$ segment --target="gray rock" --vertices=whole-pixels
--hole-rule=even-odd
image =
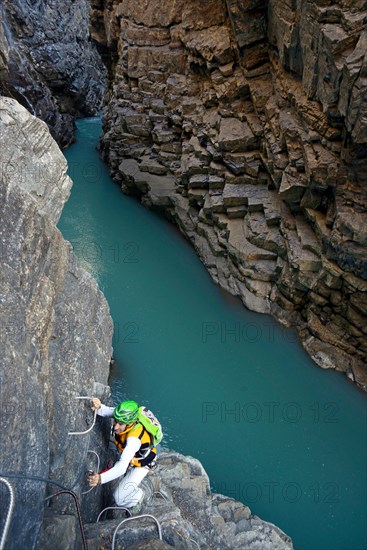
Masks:
[[[231,550],[238,547],[242,540],[239,535],[246,534],[246,540],[260,542],[269,549],[273,543],[276,548],[287,550],[293,548],[291,540],[277,528],[252,516],[250,510],[241,503],[222,495],[211,495],[208,477],[199,460],[170,451],[165,451],[160,454],[157,469],[148,476],[143,482],[145,498],[142,514],[152,514],[159,522],[162,530],[163,544],[168,544],[176,548],[191,550],[198,548],[214,550]],[[149,538],[154,547],[163,548],[162,543],[157,541],[157,528],[152,519],[137,519],[124,523],[117,535],[118,543],[128,548],[140,548],[139,543],[144,549],[148,543],[142,541]],[[106,521],[86,526],[88,542],[94,544],[96,548],[110,538],[120,521]]]
[[[0,63],[4,70],[0,70],[0,93],[14,97],[33,114],[47,123],[53,135],[62,146],[66,146],[73,141],[74,117],[95,115],[100,110],[105,77],[105,70],[95,47],[90,40],[89,23],[89,4],[88,0],[70,1],[59,3],[48,0],[40,2],[24,2],[20,0],[5,0],[0,7],[0,17],[3,29],[0,33],[0,58],[8,61]],[[6,42],[1,38],[2,31],[6,37]]]
[[[304,194],[307,184],[304,177],[303,177],[298,174],[293,174],[284,172],[282,177],[281,184],[279,189],[279,193],[282,199],[290,201],[294,201],[299,202]]]
[[[50,135],[46,125],[33,116],[15,100],[0,96],[0,132],[3,141],[1,151],[0,178],[11,186],[19,186],[27,192],[37,204],[40,212],[45,214],[56,224],[60,217],[63,206],[69,195],[72,184],[71,179],[66,175],[67,163],[59,148]]]
[[[55,547],[55,542],[57,541],[58,546],[64,550],[75,550],[77,540],[80,545],[80,538],[79,525],[77,525],[77,519],[75,516],[67,515],[56,515],[56,514],[50,517],[45,517],[42,528],[42,532],[37,545],[44,550],[53,550]]]
[[[278,228],[273,225],[267,226],[265,215],[261,212],[250,212],[246,215],[245,222],[248,228],[247,239],[253,244],[261,248],[272,251],[284,257],[286,253],[286,248],[284,240]]]
[[[218,138],[218,146],[224,151],[238,152],[251,150],[256,148],[257,144],[257,139],[252,132],[249,126],[246,122],[242,122],[236,118],[222,118],[220,124],[220,132]]]
[[[174,548],[172,546],[160,540],[152,539],[148,539],[150,540],[143,541],[132,545],[126,548],[128,549],[125,550],[165,550],[170,548]]]
[[[236,534],[246,531],[250,531],[252,527],[251,522],[247,519],[243,519],[239,521],[236,526]]]
[[[239,206],[243,205],[248,206],[248,198],[245,193],[248,188],[246,184],[231,184],[227,183],[223,190],[223,202],[225,206]]]
[[[6,110],[2,122],[5,131],[10,118],[14,137],[27,128],[27,137],[12,142],[15,158],[28,160],[28,166],[37,166],[47,158],[55,165],[48,174],[52,202],[42,193],[37,194],[37,179],[24,182],[22,161],[17,162],[10,179],[2,175],[0,182],[0,236],[2,245],[1,264],[0,318],[3,368],[0,377],[1,427],[1,449],[0,470],[2,474],[10,473],[51,479],[79,493],[85,489],[85,472],[88,467],[87,451],[90,445],[101,445],[102,435],[98,429],[91,435],[78,437],[67,435],[70,430],[84,431],[94,420],[88,404],[75,400],[76,395],[93,395],[96,391],[95,382],[105,384],[108,376],[108,367],[111,355],[112,324],[107,303],[92,277],[80,268],[69,244],[64,239],[52,220],[57,220],[71,182],[65,176],[59,150],[53,157],[56,145],[52,143],[43,123],[38,122],[21,107],[6,99]],[[17,502],[6,546],[9,550],[18,549],[26,544],[29,549],[35,549],[42,522],[45,496],[56,491],[50,483],[12,478]],[[55,514],[74,513],[73,501],[58,497],[48,503]],[[90,500],[87,495],[81,505],[86,518],[95,517],[99,497]],[[11,159],[11,143],[5,149]],[[14,453],[14,448],[19,449],[20,453]],[[27,443],[23,441],[27,432]]]

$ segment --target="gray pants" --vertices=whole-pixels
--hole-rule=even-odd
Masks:
[[[139,486],[142,481],[149,472],[151,470],[146,466],[144,467],[132,467],[121,480],[114,491],[114,498],[117,506],[134,507],[142,498],[144,493]]]

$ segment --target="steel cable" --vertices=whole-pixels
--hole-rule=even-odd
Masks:
[[[13,489],[10,483],[4,478],[0,476],[0,482],[5,484],[9,491],[10,498],[9,505],[6,517],[3,531],[0,542],[0,550],[5,550],[5,544],[9,529],[12,515],[13,514],[15,498]]]

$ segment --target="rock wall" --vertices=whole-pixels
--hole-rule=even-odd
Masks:
[[[47,123],[53,136],[61,146],[66,146],[73,141],[74,121],[75,117],[96,115],[100,111],[105,77],[105,69],[89,34],[89,0],[55,2],[51,0],[26,2],[22,0],[4,0],[0,6],[0,93],[15,98],[33,114]]]
[[[109,484],[84,495],[88,488],[85,475],[87,469],[96,469],[96,457],[90,451],[97,452],[101,460],[100,469],[104,469],[113,454],[109,448],[110,421],[99,417],[96,427],[86,435],[70,435],[69,431],[83,431],[91,426],[93,418],[89,401],[80,401],[75,397],[97,395],[106,403],[110,392],[106,385],[112,351],[112,321],[106,301],[92,277],[79,267],[70,245],[55,226],[73,183],[66,174],[66,162],[44,123],[33,116],[15,100],[0,96],[0,133],[2,144],[0,184],[0,339],[2,346],[2,367],[0,373],[0,474],[12,484],[15,494],[15,506],[5,546],[6,550],[32,549],[81,549],[82,543],[73,501],[65,496],[46,498],[63,487],[73,490],[79,498],[83,523],[87,523],[86,534],[90,549],[109,548],[112,534],[121,519],[94,523],[102,507],[112,504]],[[146,498],[143,511],[156,515],[162,526],[163,538],[160,548],[203,549],[215,550],[238,547],[286,550],[293,548],[290,538],[275,526],[259,519],[243,504],[225,496],[211,494],[208,478],[199,461],[167,451],[161,455],[158,469],[145,480]],[[140,548],[155,548],[157,536],[150,525],[134,522],[117,537],[125,546],[137,543]],[[9,496],[4,484],[0,481],[1,527],[9,504]]]
[[[191,241],[216,282],[240,298],[248,308],[272,314],[287,325],[297,326],[303,345],[320,367],[342,370],[361,387],[367,389],[366,351],[367,276],[366,251],[367,108],[366,1],[345,0],[268,0],[173,0],[168,3],[161,0],[108,0],[103,3],[93,0],[92,21],[95,38],[114,52],[110,64],[112,77],[105,102],[102,150],[114,178],[126,192],[139,197],[145,205],[161,209]]]
[[[208,477],[200,462],[194,458],[169,451],[160,453],[157,470],[148,475],[143,482],[145,499],[141,514],[152,514],[161,524],[163,542],[159,545],[157,527],[152,520],[127,521],[119,531],[116,540],[116,546],[133,550],[160,550],[172,548],[178,548],[182,550],[226,550],[240,549],[253,550],[290,550],[294,547],[290,538],[273,524],[268,523],[253,515],[247,506],[231,498],[211,493]],[[123,517],[121,512],[116,512],[115,518],[87,526],[88,547],[96,550],[103,546],[106,550],[110,548],[108,541]]]
[[[2,145],[0,184],[0,334],[2,354],[0,378],[0,476],[5,473],[49,478],[81,494],[85,487],[85,472],[88,462],[87,450],[100,448],[104,439],[98,431],[91,436],[69,436],[68,431],[82,431],[92,423],[93,415],[84,402],[76,401],[75,396],[100,393],[107,382],[108,368],[112,352],[111,343],[113,326],[106,300],[90,275],[79,267],[70,245],[55,226],[71,187],[71,181],[66,174],[66,162],[44,123],[32,116],[13,99],[0,97],[0,133]],[[42,522],[46,496],[58,489],[52,485],[33,480],[9,478],[15,490],[15,510],[5,549],[35,548]],[[47,507],[48,512],[74,513],[72,502],[63,497],[51,501]],[[85,509],[86,518],[95,517],[99,503],[94,497]],[[0,484],[1,508],[5,515],[9,501],[5,486]]]

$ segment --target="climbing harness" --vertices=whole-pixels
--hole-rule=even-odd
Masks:
[[[96,422],[97,410],[95,410],[94,413],[94,417],[92,425],[86,430],[85,431],[77,432],[68,432],[68,435],[83,435],[89,433],[93,428]],[[74,396],[75,399],[88,400],[92,400],[93,398],[89,396]]]
[[[116,528],[113,535],[112,544],[111,550],[115,550],[115,541],[117,533],[117,532],[122,525],[126,522],[133,520],[144,518],[149,518],[153,520],[156,523],[158,530],[159,539],[162,540],[162,532],[161,527],[159,522],[153,515],[147,514],[141,514],[143,515],[139,515],[124,519],[119,524]]]
[[[115,444],[122,453],[126,446],[128,437],[137,437],[141,442],[141,446],[130,463],[134,466],[137,467],[149,466],[156,458],[156,449],[152,443],[153,436],[146,429],[142,424],[138,423],[130,429],[128,429],[119,434],[115,434]]]
[[[9,491],[9,495],[10,499],[7,513],[4,526],[3,531],[0,542],[0,550],[5,550],[5,544],[8,532],[10,525],[12,515],[14,508],[14,504],[15,500],[14,491],[10,483],[4,478],[0,476],[0,482],[5,484]]]
[[[125,507],[117,506],[110,506],[112,507],[107,507],[102,510],[99,514],[96,520],[96,523],[98,523],[103,513],[109,510],[121,510],[126,511],[131,517],[131,513],[129,509]]]
[[[133,423],[137,422],[143,425],[145,429],[150,435],[153,447],[157,446],[161,441],[163,437],[162,427],[160,423],[153,413],[147,408],[143,406],[139,407],[135,401],[129,400],[128,401],[124,401],[114,408],[113,417],[117,422],[125,424],[128,426]]]

